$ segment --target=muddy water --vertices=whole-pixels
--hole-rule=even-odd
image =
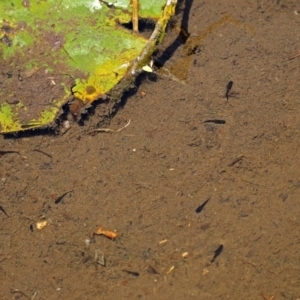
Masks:
[[[107,109],[100,104],[82,126],[71,121],[71,128],[57,135],[37,134],[0,139],[0,151],[18,151],[18,153],[2,153],[0,160],[0,299],[255,299],[300,299],[300,266],[299,246],[300,204],[299,99],[299,79],[300,57],[295,57],[300,49],[299,15],[300,7],[297,1],[205,1],[193,0],[185,4],[190,7],[188,16],[184,11],[185,3],[181,3],[173,26],[158,54],[168,56],[164,50],[173,51],[170,59],[163,61],[163,67],[171,72],[169,76],[145,77],[136,92],[109,122],[100,125],[111,130],[91,133]],[[177,40],[183,16],[190,37],[185,44]],[[101,235],[92,235],[100,226],[107,231],[117,232],[118,236],[113,240]],[[38,231],[36,223],[45,220],[48,224]],[[226,100],[225,95],[229,81],[234,82]],[[176,49],[169,46],[177,39]],[[130,125],[118,132],[130,121]]]

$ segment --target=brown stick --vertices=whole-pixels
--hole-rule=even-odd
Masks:
[[[292,60],[295,59],[295,58],[300,56],[300,50],[297,52],[299,53],[294,56],[289,58],[288,59],[288,60]]]

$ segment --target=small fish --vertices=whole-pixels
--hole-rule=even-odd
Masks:
[[[203,202],[205,203],[203,203],[198,207],[197,207],[195,211],[196,213],[200,213],[204,208],[209,201],[210,199],[210,197],[208,198]]]
[[[124,272],[125,272],[130,275],[138,277],[140,275],[139,272],[132,271],[124,269],[121,270]]]
[[[226,94],[225,94],[227,101],[229,98],[229,93],[232,88],[233,84],[233,81],[229,81],[229,83],[227,85],[226,90]]]
[[[6,212],[2,206],[0,206],[0,211],[2,211],[8,218],[9,216]]]
[[[217,119],[211,119],[203,121],[203,123],[207,123],[222,124],[226,124],[226,121],[225,120]]]
[[[54,202],[56,204],[60,204],[58,203],[62,202],[63,199],[67,194],[72,192],[74,190],[69,190],[71,191],[68,191],[63,194],[57,198]]]
[[[221,243],[220,246],[214,251],[214,255],[212,259],[211,258],[211,262],[212,264],[221,253],[223,250],[224,247]]]

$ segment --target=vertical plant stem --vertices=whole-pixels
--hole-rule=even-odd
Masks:
[[[134,32],[138,32],[138,21],[139,17],[138,13],[139,9],[139,1],[137,0],[132,0],[132,16],[133,30]]]
[[[157,45],[161,42],[164,36],[166,27],[168,22],[170,19],[175,13],[175,9],[177,2],[177,0],[168,0],[162,15],[157,22],[154,30],[151,36],[148,41],[139,57],[134,61],[130,69],[131,74],[134,74],[142,69],[142,67],[149,63],[150,59],[151,61],[151,56],[155,50]]]
[[[154,30],[151,36],[145,46],[142,52],[132,63],[128,68],[128,76],[125,76],[120,85],[120,88],[114,89],[110,94],[110,99],[117,104],[120,100],[124,92],[124,87],[130,87],[128,86],[134,87],[135,76],[139,74],[143,70],[141,69],[151,61],[151,57],[157,46],[162,40],[164,36],[165,31],[167,24],[170,19],[175,13],[175,8],[178,0],[167,0],[167,3],[164,8],[163,12],[161,16],[157,22]]]

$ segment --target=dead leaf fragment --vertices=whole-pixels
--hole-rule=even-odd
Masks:
[[[34,68],[29,69],[24,72],[24,76],[27,78],[29,78],[35,74],[39,69],[38,67],[32,67]]]
[[[40,221],[36,223],[36,228],[39,230],[43,229],[48,223],[47,221]]]
[[[188,252],[184,252],[183,254],[182,252],[182,257],[184,258],[188,257],[189,253]]]
[[[161,241],[159,241],[159,245],[163,245],[163,244],[167,243],[167,241],[169,240],[165,239]]]
[[[99,235],[103,235],[111,239],[115,239],[118,235],[116,232],[105,230],[101,227],[99,227],[95,233],[95,234]]]
[[[106,264],[106,259],[104,254],[100,249],[96,249],[95,252],[95,261],[99,264],[103,266],[107,265]]]
[[[202,270],[202,275],[207,275],[205,274],[209,273],[209,270],[205,268]]]

